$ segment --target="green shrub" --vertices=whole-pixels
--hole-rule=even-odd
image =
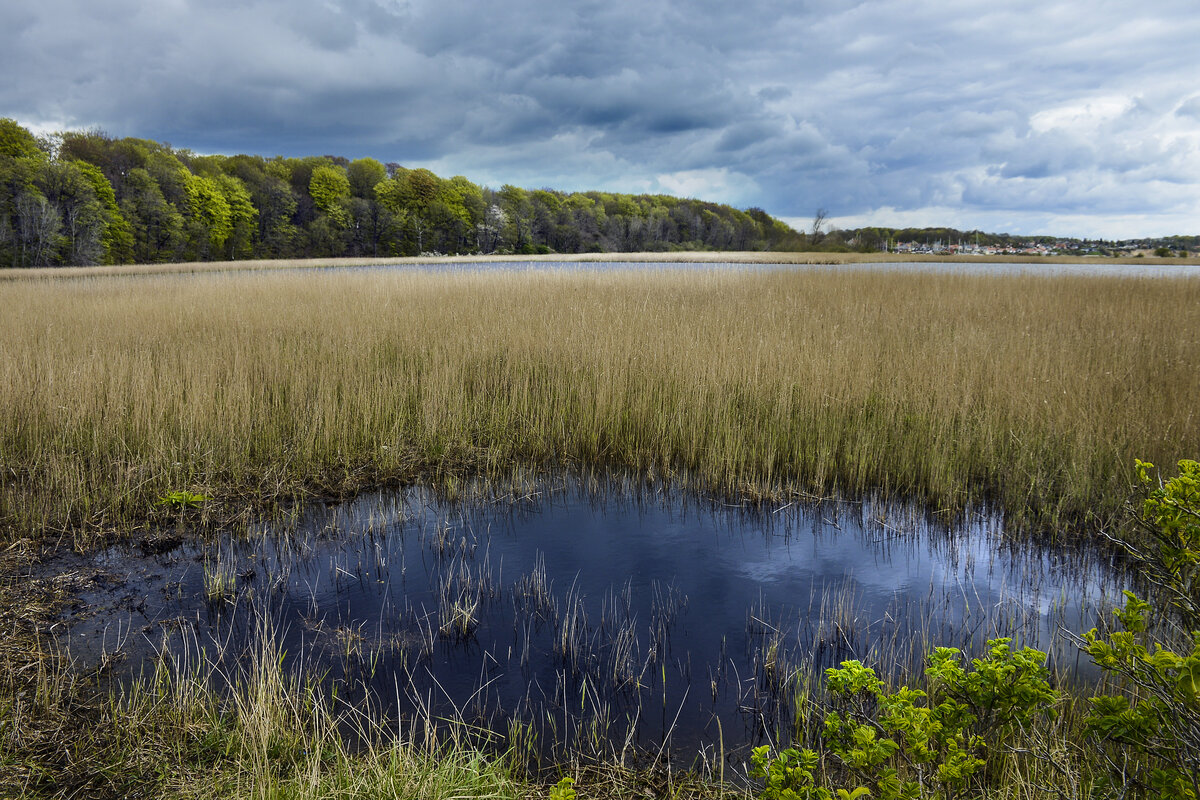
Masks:
[[[832,793],[818,784],[815,774],[820,759],[815,751],[788,749],[771,760],[767,747],[754,750],[751,775],[765,781],[762,800],[827,800],[870,796],[888,800],[947,799],[980,796],[995,780],[1000,762],[1028,725],[1053,715],[1059,695],[1050,688],[1044,653],[1029,647],[1014,651],[1008,638],[989,641],[987,655],[965,665],[960,649],[936,648],[928,657],[926,673],[928,692],[904,686],[890,693],[874,671],[853,660],[825,671],[834,709],[825,716],[823,735],[829,751],[857,786]]]
[[[952,798],[978,795],[989,783],[995,764],[1019,730],[1040,715],[1052,715],[1057,695],[1049,686],[1044,653],[1030,648],[1013,651],[1010,639],[989,640],[987,657],[973,659],[965,669],[960,649],[939,647],[929,655],[926,673],[929,692],[903,687],[889,694],[873,671],[854,661],[827,671],[829,689],[840,709],[826,716],[825,736],[834,755],[878,798]]]
[[[833,800],[830,791],[817,785],[814,776],[819,760],[818,755],[810,749],[798,750],[791,748],[783,750],[775,758],[771,758],[769,746],[761,746],[753,750],[750,777],[764,781],[765,785],[760,797],[764,800]]]
[[[1096,664],[1116,679],[1122,693],[1092,697],[1087,728],[1109,770],[1108,786],[1124,795],[1181,800],[1196,800],[1200,795],[1200,594],[1196,580],[1200,573],[1200,463],[1186,460],[1178,462],[1179,474],[1164,483],[1151,478],[1152,464],[1137,461],[1137,479],[1145,495],[1132,534],[1120,540],[1154,590],[1160,608],[1127,591],[1125,607],[1114,610],[1120,627],[1104,635],[1094,628],[1083,636],[1082,646]],[[1151,635],[1152,630],[1169,640],[1166,645]]]
[[[553,787],[551,787],[549,800],[576,800],[576,793],[573,787],[574,781],[571,777],[565,776]]]

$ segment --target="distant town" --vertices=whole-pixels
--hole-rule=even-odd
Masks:
[[[940,228],[916,229],[863,228],[851,230],[835,230],[823,235],[820,244],[829,249],[840,246],[850,250],[915,254],[992,256],[999,255],[1034,256],[1157,257],[1186,257],[1200,254],[1200,236],[1177,236],[1118,240],[1065,238],[1046,236],[1023,237],[1007,234],[996,234]]]
[[[1022,255],[1035,256],[1080,255],[1110,256],[1117,255],[1149,255],[1186,257],[1189,252],[1186,248],[1174,250],[1168,246],[1154,246],[1153,242],[1137,241],[1106,242],[1102,241],[1059,241],[1049,244],[1031,242],[1005,245],[979,245],[971,243],[946,243],[938,240],[931,244],[909,241],[895,243],[889,251],[899,253],[965,255]]]

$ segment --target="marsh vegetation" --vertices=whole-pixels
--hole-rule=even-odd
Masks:
[[[181,618],[138,680],[106,643],[87,667],[56,645],[61,607],[96,583],[19,564],[4,571],[4,691],[0,699],[0,784],[26,796],[225,796],[235,797],[546,796],[565,770],[581,795],[747,796],[747,742],[720,725],[715,743],[690,764],[644,742],[626,749],[621,711],[642,709],[661,690],[662,720],[650,737],[675,730],[675,690],[720,694],[736,683],[772,746],[819,740],[823,712],[840,702],[810,667],[822,641],[829,659],[861,654],[889,680],[925,687],[920,657],[927,631],[895,625],[889,641],[873,639],[878,610],[862,614],[850,590],[740,609],[746,677],[697,672],[685,659],[661,659],[690,599],[670,581],[596,589],[555,574],[545,552],[520,565],[501,561],[476,531],[435,524],[421,529],[415,548],[432,565],[424,605],[392,609],[415,627],[391,630],[327,612],[336,595],[301,615],[304,640],[341,666],[336,692],[313,670],[284,668],[290,650],[267,597],[292,580],[283,561],[246,563],[246,544],[274,529],[278,548],[303,548],[305,539],[278,533],[313,500],[337,501],[374,486],[425,485],[440,504],[478,498],[479,482],[520,505],[555,475],[625,475],[649,493],[693,493],[761,515],[841,498],[883,509],[900,503],[933,526],[987,516],[1013,541],[1102,539],[1116,529],[1135,456],[1166,462],[1200,447],[1200,423],[1194,411],[1200,348],[1200,282],[1193,279],[950,275],[861,271],[466,271],[219,272],[191,275],[34,277],[0,282],[0,474],[0,515],[9,559],[53,543],[85,553],[132,545],[147,555],[196,547],[194,569],[164,588],[219,621],[242,607],[242,634],[205,641]],[[565,677],[557,704],[580,714],[480,728],[471,718],[417,703],[398,716],[387,712],[391,696],[361,679],[397,664],[420,671],[438,653],[502,654],[481,644],[499,609],[512,616],[513,647],[502,656],[516,671],[542,651]],[[1058,689],[1043,704],[1050,715],[1006,729],[1003,756],[988,762],[985,779],[1005,797],[1077,797],[1106,768],[1083,748],[1087,704]],[[333,530],[319,581],[337,586],[377,581],[397,564],[370,515],[350,555],[334,557],[345,533]],[[982,637],[1035,631],[1006,612],[938,628],[928,643],[980,648]],[[549,773],[535,769],[557,734],[588,746],[551,752]],[[891,539],[898,520],[883,514],[879,536]],[[903,611],[927,622],[926,608],[912,603]]]
[[[388,482],[502,474],[513,466],[583,465],[628,470],[753,498],[880,492],[954,511],[974,502],[992,502],[1016,520],[1061,525],[1109,517],[1126,493],[1128,465],[1135,456],[1165,460],[1200,443],[1194,400],[1200,356],[1200,283],[1194,280],[1008,277],[850,272],[630,272],[224,274],[3,282],[0,320],[1,518],[9,537],[52,530],[75,538],[174,513],[153,503],[174,490],[210,495],[204,514],[232,513],[252,502],[344,494]]]

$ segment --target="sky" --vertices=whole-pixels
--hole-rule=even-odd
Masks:
[[[670,194],[763,209],[803,229],[822,208],[835,226],[951,226],[966,230],[1104,238],[1200,233],[1200,5],[1194,0],[738,0],[42,0],[0,3],[0,111],[39,133],[99,127],[112,136],[154,139],[200,153],[367,156],[471,179],[482,185]]]

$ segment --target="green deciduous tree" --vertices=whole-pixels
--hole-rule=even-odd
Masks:
[[[29,266],[27,244],[21,237],[24,226],[21,216],[23,210],[29,210],[28,201],[21,200],[31,195],[42,196],[35,186],[35,179],[41,162],[37,159],[24,156],[18,157],[0,154],[0,256],[5,266],[14,267]]]
[[[504,212],[507,222],[502,235],[505,245],[512,253],[532,252],[532,220],[533,206],[527,191],[518,187],[504,184],[498,193],[498,203]]]
[[[395,238],[399,232],[399,221],[395,213],[380,201],[375,188],[387,182],[387,168],[375,159],[363,158],[350,163],[347,170],[351,196],[348,205],[351,227],[350,250],[353,255],[379,256],[393,251]]]
[[[297,228],[293,221],[299,202],[289,183],[275,175],[269,173],[255,190],[254,196],[259,213],[259,241],[262,254],[272,257],[284,257],[291,254],[293,243],[297,237]]]
[[[182,257],[185,242],[184,217],[175,206],[166,200],[158,183],[145,168],[133,168],[126,177],[124,195],[120,201],[121,211],[131,225],[134,241],[134,259],[140,263],[149,263],[175,260]]]
[[[407,169],[393,162],[325,156],[300,158],[200,155],[147,139],[114,139],[100,130],[65,132],[40,140],[12,120],[0,120],[0,264],[18,266],[34,263],[154,261],[197,259],[339,255],[413,255],[423,252],[454,254],[480,251],[517,253],[728,248],[792,247],[800,235],[757,208],[745,213],[724,206],[672,197],[591,192],[570,194],[550,189],[528,190],[506,184],[497,191],[481,187],[460,175],[445,180],[427,169]],[[91,185],[99,213],[84,189],[71,187],[78,174],[64,164],[75,163]],[[53,179],[44,166],[52,163],[56,190],[48,197],[42,184]]]
[[[249,258],[253,253],[253,239],[256,232],[259,212],[254,206],[251,195],[240,179],[229,175],[219,175],[215,181],[229,209],[229,234],[224,246],[224,257],[230,259],[240,259]]]
[[[35,267],[52,265],[57,250],[61,247],[62,229],[61,215],[53,204],[49,202],[41,192],[35,189],[24,192],[17,196],[15,204],[15,241],[19,265]]]
[[[181,167],[178,174],[184,190],[186,201],[186,215],[187,253],[189,258],[197,260],[207,260],[220,257],[223,253],[223,248],[233,231],[232,211],[219,183],[213,179],[196,175]]]
[[[187,181],[191,173],[173,153],[164,150],[148,153],[145,164],[145,169],[156,182],[165,200],[170,203],[182,214],[188,214],[188,202]],[[123,196],[118,191],[118,197]]]
[[[323,164],[315,167],[312,172],[308,187],[308,191],[316,208],[325,213],[336,226],[343,227],[348,226],[350,218],[347,205],[350,195],[350,184],[344,169],[330,164]]]
[[[46,154],[39,148],[37,140],[29,131],[12,119],[8,118],[0,118],[0,157],[14,158],[27,158],[37,160],[44,160]]]
[[[88,265],[101,263],[106,255],[102,239],[106,227],[105,210],[97,196],[92,182],[77,162],[46,162],[39,171],[37,183],[44,196],[57,209],[61,222],[61,235],[60,247],[52,259],[55,264]]]
[[[387,170],[381,162],[371,158],[362,158],[351,162],[346,169],[350,196],[370,200],[375,198],[374,189],[376,185],[387,178]]]
[[[134,240],[131,227],[121,211],[113,187],[99,168],[86,162],[77,161],[73,162],[89,181],[101,206],[104,223],[104,228],[101,238],[104,253],[102,263],[109,264],[128,263],[134,259]]]

